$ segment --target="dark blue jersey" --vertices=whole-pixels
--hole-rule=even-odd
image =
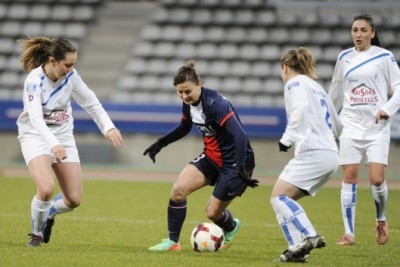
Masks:
[[[190,132],[193,123],[203,135],[204,147],[204,152],[217,166],[221,167],[225,164],[232,165],[236,164],[245,167],[246,163],[254,166],[254,155],[246,133],[243,128],[238,115],[230,102],[215,90],[202,87],[201,100],[197,106],[183,104],[182,110],[183,114],[180,124],[166,136],[159,140],[166,145],[181,138]]]

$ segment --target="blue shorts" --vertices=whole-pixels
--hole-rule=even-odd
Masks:
[[[194,165],[209,181],[209,185],[214,186],[213,196],[222,201],[229,201],[243,194],[247,187],[247,186],[237,174],[234,166],[224,165],[221,167],[219,167],[214,163],[203,153],[200,156],[191,161],[190,164]],[[250,177],[251,177],[254,168],[254,164],[249,164],[246,168],[248,172]]]

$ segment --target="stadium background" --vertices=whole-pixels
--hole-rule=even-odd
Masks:
[[[15,124],[15,120],[21,109],[22,86],[25,75],[19,62],[19,50],[16,40],[25,36],[62,36],[72,40],[78,46],[79,58],[76,67],[85,81],[96,93],[124,135],[126,145],[115,151],[98,132],[97,128],[80,109],[76,108],[76,138],[84,168],[99,169],[109,168],[118,171],[145,171],[176,172],[202,150],[202,143],[195,132],[179,142],[166,148],[157,157],[157,165],[141,155],[146,147],[176,124],[180,118],[180,104],[172,84],[172,75],[189,57],[194,59],[206,86],[217,89],[230,99],[239,110],[246,129],[249,133],[256,155],[256,175],[275,177],[292,156],[292,152],[278,154],[277,141],[284,129],[285,117],[279,59],[283,52],[299,46],[309,47],[317,59],[320,82],[328,89],[335,61],[340,50],[351,46],[350,27],[352,19],[355,15],[365,12],[371,14],[382,29],[379,36],[384,47],[390,49],[400,62],[399,23],[400,2],[387,0],[372,1],[288,0],[160,0],[145,1],[67,0],[0,0],[0,144],[3,151],[0,155],[0,166],[3,170],[23,165]],[[392,118],[392,140],[388,177],[400,180],[399,152],[400,128],[400,115]]]

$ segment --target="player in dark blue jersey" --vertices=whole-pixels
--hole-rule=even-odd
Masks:
[[[148,155],[155,163],[155,155],[164,147],[182,138],[188,134],[194,124],[203,135],[204,147],[203,152],[185,167],[174,184],[171,193],[168,208],[168,229],[169,235],[168,239],[164,239],[158,244],[149,248],[152,251],[180,251],[179,237],[186,216],[187,204],[186,198],[189,194],[208,185],[214,186],[214,191],[208,202],[206,209],[206,216],[224,230],[225,238],[222,250],[229,247],[240,225],[240,221],[231,214],[226,208],[236,196],[241,196],[248,186],[253,188],[258,186],[259,181],[251,178],[252,173],[255,166],[253,151],[246,133],[243,128],[237,113],[230,102],[217,91],[203,87],[200,77],[195,68],[193,61],[188,61],[186,65],[180,68],[174,77],[173,83],[183,103],[182,110],[183,114],[180,124],[165,136],[159,139],[144,151],[144,155]]]

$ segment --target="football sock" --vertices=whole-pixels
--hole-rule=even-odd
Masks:
[[[47,201],[49,202],[39,200],[34,196],[31,203],[31,210],[32,226],[32,230],[33,234],[38,235],[42,235],[42,231],[46,222],[50,207],[51,203],[51,201]]]
[[[302,236],[300,231],[291,223],[286,223],[282,216],[278,213],[276,216],[278,222],[286,240],[287,240],[289,249],[294,249],[302,240]]]
[[[187,202],[186,198],[183,202],[174,202],[174,201],[170,199],[169,201],[168,210],[168,225],[169,239],[175,242],[178,242],[183,224],[186,217],[187,207]]]
[[[281,216],[284,221],[288,224],[292,224],[300,232],[302,236],[316,236],[317,234],[315,230],[307,216],[304,210],[299,203],[292,199],[284,195],[279,195],[281,196],[271,199],[271,203],[273,207],[275,212]],[[294,229],[293,227],[289,229]]]
[[[225,210],[221,219],[215,222],[213,222],[225,231],[223,232],[230,232],[234,230],[236,226],[231,213],[229,210],[225,209]]]
[[[386,220],[386,206],[388,195],[388,190],[387,186],[386,181],[379,186],[371,185],[372,192],[376,208],[376,216],[377,220],[382,221]]]
[[[341,204],[342,214],[345,230],[345,232],[354,236],[354,231],[356,207],[357,189],[357,184],[351,184],[342,182],[341,195]]]
[[[60,192],[51,203],[51,206],[48,218],[53,219],[57,214],[69,212],[74,210],[66,206],[63,200],[62,194]]]

